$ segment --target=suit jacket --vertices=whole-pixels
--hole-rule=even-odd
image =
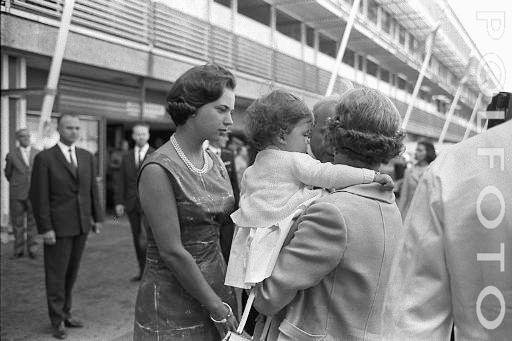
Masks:
[[[135,160],[134,149],[130,149],[129,152],[123,155],[118,175],[116,178],[114,189],[114,205],[124,205],[127,212],[131,212],[136,210],[140,210],[140,204],[138,199],[137,186],[138,167],[136,165]],[[150,146],[144,158],[144,160],[155,150]]]
[[[235,156],[233,152],[229,149],[223,148],[221,152],[221,158],[225,166],[228,173],[234,194],[236,207],[238,207],[239,198],[240,192],[238,183],[238,179],[236,171],[235,162]]]
[[[425,172],[419,183],[404,223],[405,235],[399,247],[392,270],[384,318],[389,330],[386,340],[449,340],[453,323],[455,327],[455,340],[510,340],[512,333],[512,254],[510,250],[512,243],[512,122],[507,122],[453,146],[441,153]]]
[[[18,146],[13,152],[7,154],[6,158],[5,175],[10,185],[10,199],[16,199],[23,200],[27,199],[29,194],[31,173],[35,156],[39,153],[39,150],[32,147],[30,151],[29,160],[29,165],[26,164],[23,158],[22,153]]]
[[[103,217],[99,201],[95,167],[93,155],[89,152],[80,148],[75,148],[78,167],[77,175],[58,146],[55,146],[38,154],[34,161],[30,191],[30,198],[39,233],[44,233],[54,229],[57,237],[69,237],[89,233],[92,221],[101,222]]]
[[[402,223],[400,214],[391,191],[382,191],[379,184],[369,184],[351,186],[322,198],[313,203],[295,223],[292,227],[289,243],[282,249],[271,277],[267,278],[258,288],[254,304],[258,311],[271,316],[286,307],[284,320],[279,325],[280,338],[288,340],[378,340],[383,333],[381,318],[389,273],[398,242],[402,234]]]

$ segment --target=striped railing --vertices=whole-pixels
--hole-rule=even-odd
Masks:
[[[153,46],[157,48],[204,61],[213,61],[235,70],[318,94],[323,94],[327,87],[330,75],[328,71],[290,56],[211,24],[205,21],[178,11],[159,2],[147,0],[76,0],[72,20],[74,25],[94,30],[135,42]],[[59,19],[62,13],[64,0],[2,0],[2,8],[13,8],[38,15]],[[418,124],[428,126],[430,121],[438,129],[438,118],[428,118],[429,114],[417,108],[419,115]],[[335,84],[335,92],[339,86],[340,77]]]

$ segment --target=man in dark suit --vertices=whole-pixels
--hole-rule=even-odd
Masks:
[[[90,152],[74,146],[79,137],[80,121],[77,115],[65,114],[59,118],[58,129],[60,140],[55,146],[38,154],[34,161],[30,193],[30,197],[39,233],[43,235],[44,243],[44,256],[47,299],[50,319],[53,327],[53,336],[59,339],[64,339],[67,335],[64,327],[73,328],[78,328],[83,326],[81,322],[71,317],[71,311],[72,289],[77,277],[80,262],[88,234],[92,228],[95,233],[99,233],[103,219],[99,201],[96,179],[96,173],[93,156]]]
[[[230,149],[226,148],[228,137],[227,135],[222,135],[215,141],[209,141],[209,145],[208,148],[220,158],[224,164],[228,173],[232,187],[235,199],[235,206],[238,207],[239,197],[240,193],[235,164],[235,155]],[[220,232],[220,239],[221,249],[226,262],[228,261],[234,232],[234,224],[230,221],[228,221],[223,224],[223,228]]]
[[[9,182],[10,206],[11,217],[15,240],[14,241],[14,257],[19,258],[23,256],[26,247],[30,259],[36,257],[37,244],[35,237],[37,233],[36,226],[32,211],[32,207],[28,198],[30,183],[31,172],[34,159],[39,150],[31,147],[30,142],[30,132],[25,128],[16,131],[16,135],[19,145],[13,152],[7,154],[6,159],[5,176]],[[25,217],[26,219],[26,230],[25,227]]]
[[[145,263],[145,250],[146,240],[142,222],[142,210],[138,199],[137,190],[137,177],[138,171],[144,160],[154,149],[148,145],[149,135],[149,125],[142,123],[137,123],[132,130],[132,137],[135,143],[134,148],[129,150],[128,153],[123,156],[121,164],[114,188],[114,198],[116,215],[120,217],[126,212],[128,216],[131,228],[134,245],[139,268],[139,273],[131,281],[138,281],[141,279]]]

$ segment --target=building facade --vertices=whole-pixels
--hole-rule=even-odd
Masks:
[[[152,144],[158,144],[168,138],[173,124],[165,113],[165,94],[174,80],[191,66],[213,61],[230,68],[238,79],[234,132],[242,132],[244,123],[243,111],[253,99],[275,87],[285,88],[299,95],[311,106],[325,93],[335,61],[337,51],[353,0],[150,0],[76,0],[53,113],[54,121],[61,113],[72,112],[82,114],[83,132],[81,144],[97,156],[99,171],[106,187],[110,185],[109,170],[113,167],[112,156],[129,137],[129,127],[141,119],[152,124]],[[376,88],[391,98],[404,116],[424,55],[424,41],[438,19],[443,18],[435,40],[433,55],[413,110],[407,130],[412,140],[419,137],[438,138],[445,120],[445,116],[460,80],[468,73],[475,73],[476,67],[467,68],[470,54],[478,51],[444,0],[362,0],[361,4],[338,75],[338,79],[349,79],[359,86]],[[1,0],[2,89],[44,89],[54,51],[64,0]],[[2,203],[2,227],[8,223],[8,186],[3,173],[5,154],[15,146],[14,132],[17,128],[28,127],[33,132],[35,144],[48,148],[56,138],[39,139],[36,134],[43,94],[36,91],[25,95],[2,96],[1,145],[2,169],[1,183]],[[476,74],[472,74],[465,84],[446,137],[447,142],[456,142],[462,139],[480,91]],[[485,67],[477,69],[486,80],[492,76]]]

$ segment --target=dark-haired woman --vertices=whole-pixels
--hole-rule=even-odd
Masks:
[[[378,183],[351,186],[337,191],[313,202],[297,220],[292,228],[293,236],[282,249],[272,274],[258,289],[254,306],[263,314],[271,316],[282,310],[286,316],[283,321],[273,320],[267,340],[381,340],[384,331],[381,321],[386,286],[396,246],[401,237],[402,224],[392,191],[384,191]],[[399,113],[390,100],[375,90],[365,89],[353,89],[345,93],[336,108],[336,115],[328,127],[328,143],[335,153],[334,163],[377,170],[384,163],[401,153],[403,135],[399,130],[401,121]]]
[[[421,141],[417,143],[414,157],[416,161],[414,165],[406,170],[404,176],[400,192],[400,197],[398,202],[398,206],[402,215],[402,219],[405,220],[407,214],[417,186],[424,172],[432,161],[436,158],[436,152],[432,143],[425,141]]]
[[[229,71],[213,63],[191,68],[176,80],[167,96],[168,112],[176,125],[176,130],[170,140],[153,153],[144,163],[139,174],[138,190],[148,227],[146,266],[138,293],[135,310],[134,340],[196,340],[207,341],[220,340],[226,332],[236,328],[234,297],[231,289],[223,285],[226,266],[223,259],[219,243],[219,231],[234,209],[234,198],[227,172],[221,160],[214,154],[202,148],[204,140],[215,140],[226,133],[232,122],[231,114],[235,101],[235,79]]]

